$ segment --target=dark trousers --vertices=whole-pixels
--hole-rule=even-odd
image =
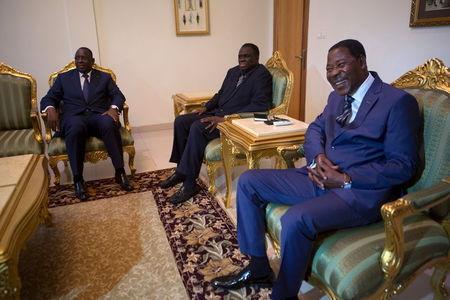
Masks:
[[[200,115],[194,113],[181,115],[174,120],[174,133],[172,153],[169,161],[178,164],[176,171],[189,177],[193,178],[197,178],[199,174],[204,155],[205,148],[210,141],[221,136],[218,129],[214,129],[211,133],[209,129],[204,128],[209,124],[200,122],[200,119],[211,115],[204,114]]]
[[[309,265],[312,248],[318,234],[325,231],[366,224],[368,221],[356,214],[350,206],[331,191],[322,191],[311,182],[308,177],[297,169],[289,169],[287,170],[251,170],[244,173],[239,178],[237,190],[237,221],[238,239],[241,251],[248,255],[262,257],[266,256],[265,235],[265,206],[270,202],[283,204],[291,206],[281,219],[282,226],[281,237],[281,259],[280,270],[272,294],[273,299],[283,299],[297,295],[302,281]]]
[[[83,176],[83,166],[85,154],[86,142],[89,136],[93,136],[102,140],[116,170],[124,167],[123,156],[122,143],[120,135],[120,123],[116,123],[110,116],[96,113],[86,113],[78,115],[65,117],[62,122],[63,126],[62,128],[72,173],[74,177]]]

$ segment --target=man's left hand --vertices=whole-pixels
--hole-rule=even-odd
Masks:
[[[107,115],[109,116],[117,123],[119,119],[119,113],[117,109],[110,107],[107,111],[102,114],[103,115]]]
[[[205,129],[209,129],[209,132],[212,132],[217,127],[218,123],[220,123],[224,121],[224,117],[216,116],[210,116],[208,117],[207,117],[200,119],[200,122],[205,123],[209,123],[205,128]]]
[[[309,176],[313,178],[316,183],[322,188],[326,188],[328,189],[341,187],[346,179],[344,173],[339,171],[337,166],[332,163],[324,154],[319,154],[316,158],[316,162],[317,166],[313,169],[309,169]]]

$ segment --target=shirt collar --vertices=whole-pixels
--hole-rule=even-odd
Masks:
[[[82,75],[84,74],[80,72],[79,73],[80,80],[83,79],[84,80],[85,79]],[[88,77],[90,81],[92,70],[87,73],[89,77]]]

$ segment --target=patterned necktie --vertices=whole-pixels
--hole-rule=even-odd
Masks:
[[[336,118],[337,123],[339,123],[342,127],[346,125],[350,119],[352,114],[352,105],[351,105],[354,100],[352,97],[347,95],[345,98],[345,102],[343,112],[338,116]]]
[[[89,75],[87,74],[82,74],[82,78],[83,76],[85,79],[83,84],[83,88],[82,89],[84,97],[86,101],[88,100],[89,90],[89,84],[90,86],[89,79]]]
[[[245,79],[245,75],[242,74],[239,78],[237,83],[236,88],[239,87],[239,86],[243,81]]]

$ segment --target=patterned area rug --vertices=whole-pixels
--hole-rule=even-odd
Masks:
[[[171,173],[174,169],[168,169],[136,174],[131,180],[134,190],[128,193],[121,190],[112,178],[87,182],[87,190],[90,201],[120,196],[129,197],[136,193],[152,192],[153,197],[180,275],[189,298],[194,299],[269,299],[270,289],[259,289],[255,287],[244,288],[240,290],[228,292],[223,290],[214,290],[209,283],[215,277],[228,274],[241,268],[247,263],[248,259],[239,252],[237,243],[235,227],[224,210],[208,192],[206,187],[202,185],[202,191],[192,199],[181,205],[174,206],[167,199],[175,192],[177,187],[167,190],[162,190],[157,184]],[[69,185],[56,187],[51,187],[49,191],[49,207],[55,207],[78,203],[78,199],[74,197],[73,187]],[[135,230],[129,227],[130,231]],[[130,237],[134,233],[130,232]]]

